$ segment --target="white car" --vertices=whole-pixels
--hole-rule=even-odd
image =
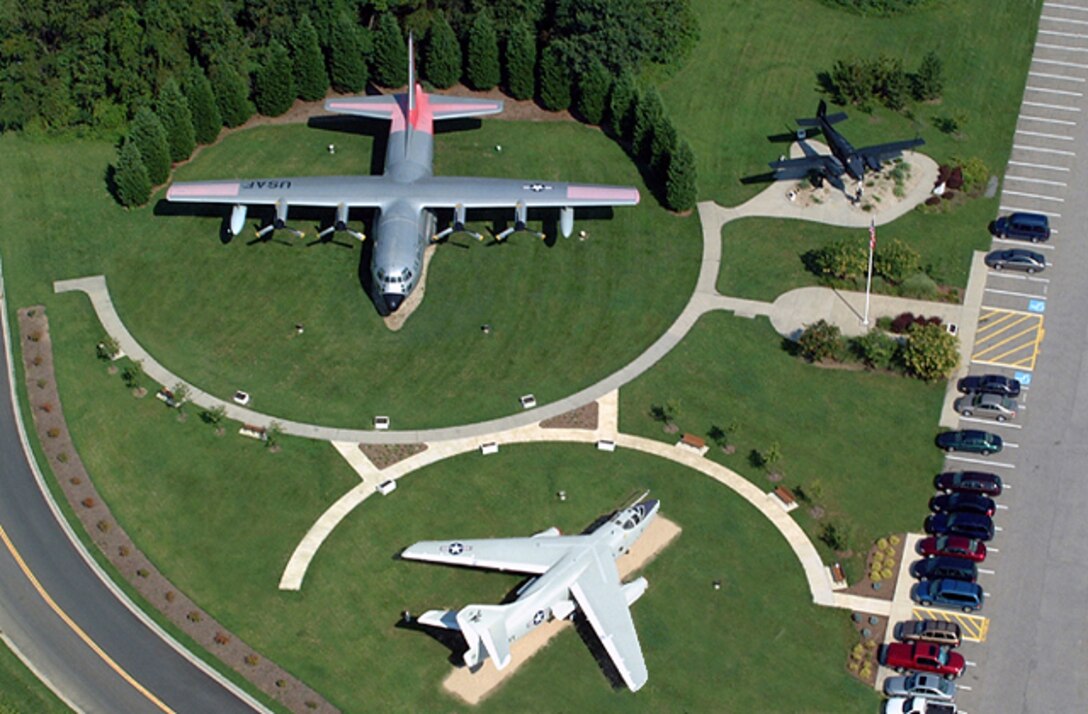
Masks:
[[[904,698],[919,697],[950,702],[954,700],[956,692],[956,684],[937,675],[925,673],[917,673],[906,676],[889,677],[885,680],[883,688],[884,694],[893,698]],[[958,639],[958,627],[956,634]]]
[[[954,704],[921,697],[896,697],[885,700],[883,714],[957,714],[957,709]]]

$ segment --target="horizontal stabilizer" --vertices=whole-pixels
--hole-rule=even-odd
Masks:
[[[448,610],[431,610],[424,613],[417,618],[417,622],[429,626],[443,629],[456,630],[461,630],[456,618],[457,612]]]
[[[439,120],[465,118],[498,114],[502,112],[504,107],[504,100],[494,99],[482,99],[432,94],[427,95],[428,107],[433,115],[433,120]]]
[[[326,111],[343,114],[381,119],[391,119],[401,111],[397,97],[393,95],[377,95],[373,96],[343,97],[326,100],[324,107]]]
[[[494,605],[469,605],[458,612],[456,616],[457,623],[464,636],[469,648],[465,655],[465,664],[471,667],[481,662],[485,655],[491,657],[497,669],[501,670],[507,666],[511,659],[506,623],[510,606]]]

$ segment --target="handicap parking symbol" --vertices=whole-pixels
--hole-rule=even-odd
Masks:
[[[1028,310],[1032,312],[1041,313],[1045,312],[1046,304],[1046,300],[1029,300]]]
[[[1026,386],[1030,385],[1032,377],[1031,373],[1018,371],[1014,373],[1014,378],[1021,383],[1022,386]]]

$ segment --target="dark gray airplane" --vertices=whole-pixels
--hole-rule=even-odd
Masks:
[[[387,120],[391,123],[383,176],[337,176],[189,182],[174,183],[167,192],[167,201],[233,205],[229,234],[235,235],[243,229],[248,205],[274,205],[275,221],[256,232],[259,237],[276,230],[285,230],[301,237],[303,233],[286,225],[289,205],[335,208],[335,222],[319,233],[320,238],[332,232],[345,232],[363,241],[363,234],[348,228],[350,208],[378,208],[379,214],[374,228],[375,242],[371,264],[375,304],[383,315],[396,311],[416,286],[422,274],[424,250],[432,242],[454,232],[465,232],[466,210],[505,207],[514,209],[514,225],[495,236],[500,241],[515,232],[527,231],[528,209],[559,208],[559,228],[565,237],[572,233],[575,207],[636,205],[641,197],[635,187],[564,183],[554,181],[434,176],[432,169],[434,121],[498,114],[504,109],[502,100],[453,97],[426,93],[416,81],[412,43],[409,37],[409,85],[404,94],[337,98],[325,101],[326,111]],[[436,234],[436,209],[453,209],[453,225]]]
[[[796,120],[801,127],[816,127],[826,138],[832,153],[828,155],[819,154],[805,142],[802,132],[798,132],[799,144],[805,156],[801,158],[778,160],[769,164],[774,171],[774,179],[799,179],[814,174],[821,179],[825,179],[835,187],[843,190],[842,174],[847,174],[857,181],[860,187],[866,170],[878,171],[883,161],[897,158],[903,151],[925,144],[921,138],[893,142],[855,149],[832,125],[846,119],[847,115],[842,112],[828,115],[825,101],[820,100],[815,118],[800,118]]]

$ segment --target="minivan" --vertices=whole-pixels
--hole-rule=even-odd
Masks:
[[[910,571],[912,576],[920,580],[948,579],[961,580],[972,582],[976,582],[978,573],[976,564],[972,561],[960,558],[938,556],[917,561],[912,564]]]
[[[982,608],[984,599],[983,591],[979,584],[949,579],[939,579],[920,582],[913,586],[911,593],[911,598],[922,606],[939,605],[955,607],[967,612],[972,612]]]
[[[1018,212],[999,218],[995,223],[995,234],[1003,238],[1014,238],[1039,242],[1048,240],[1051,233],[1047,217],[1045,215],[1023,212]]]
[[[961,643],[962,635],[960,625],[952,621],[923,619],[917,620],[903,621],[897,624],[894,632],[897,639],[904,642],[915,641],[924,641],[958,647]]]

